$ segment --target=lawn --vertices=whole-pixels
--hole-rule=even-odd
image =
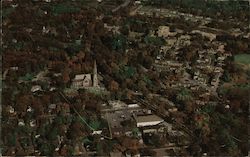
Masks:
[[[238,54],[240,55],[235,55],[234,57],[234,61],[237,63],[246,64],[250,64],[250,54]]]

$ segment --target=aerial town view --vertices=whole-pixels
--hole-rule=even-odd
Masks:
[[[1,0],[1,102],[1,127],[0,156],[45,156],[124,157],[203,156],[247,156],[249,152],[250,132],[249,122],[250,100],[250,0],[244,0],[63,0]]]

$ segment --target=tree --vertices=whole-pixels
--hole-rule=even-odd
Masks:
[[[50,141],[56,140],[58,135],[58,129],[55,127],[54,127],[49,131],[47,136]]]
[[[42,96],[41,100],[43,104],[49,104],[50,102],[51,96],[48,94],[46,94]]]
[[[148,35],[148,37],[147,35],[144,39],[144,41],[146,44],[150,44],[156,46],[161,46],[165,44],[165,42],[163,38],[157,37],[152,37]]]
[[[136,72],[136,69],[134,67],[130,66],[120,66],[119,72],[118,73],[118,77],[122,79],[122,80],[125,79],[130,78],[134,76]]]
[[[192,100],[192,96],[190,92],[187,88],[185,88],[181,89],[181,90],[178,94],[176,98],[178,100],[176,101],[183,102],[184,102],[188,100]]]
[[[45,109],[41,99],[39,98],[34,98],[32,102],[32,107],[34,108],[35,116],[40,116],[44,114],[44,109]],[[45,104],[48,105],[50,104]]]
[[[91,121],[89,125],[94,129],[97,130],[100,128],[101,124],[102,123],[97,120],[92,120],[94,121]]]
[[[70,69],[64,69],[62,73],[62,80],[64,84],[66,84],[70,81],[69,70]]]
[[[127,40],[126,42],[126,37],[122,35],[118,35],[114,36],[114,37],[112,41],[112,49],[115,50],[119,50],[117,51],[123,50],[123,52],[126,48],[126,46]]]
[[[138,140],[134,138],[123,137],[119,140],[121,140],[122,147],[123,146],[128,149],[133,150],[137,150],[139,147],[139,141]]]
[[[53,145],[49,143],[43,142],[44,143],[40,145],[42,146],[39,147],[40,152],[41,150],[41,155],[52,155],[52,154],[54,150],[55,149]]]
[[[72,71],[76,74],[80,74],[81,72],[81,64],[76,64],[76,63],[72,65]]]
[[[147,149],[143,149],[142,152],[142,154],[140,155],[145,156],[154,156],[155,157],[157,154],[157,152],[153,150],[149,149],[145,148]]]
[[[138,90],[144,92],[142,93],[147,93],[148,89],[147,91],[146,83],[142,80],[141,79],[138,83]]]
[[[197,107],[193,101],[189,100],[185,102],[185,110],[189,113],[191,113],[196,110]]]
[[[226,69],[222,77],[223,81],[228,82],[230,82],[231,78],[230,80],[230,75],[228,71]]]
[[[112,92],[118,91],[119,87],[119,85],[116,81],[112,80],[109,85],[109,90]]]
[[[17,112],[26,112],[28,105],[31,105],[32,101],[32,96],[30,95],[23,95],[17,98],[17,103],[15,109],[16,107]]]
[[[81,121],[75,121],[77,122],[73,122],[69,128],[69,134],[71,138],[76,139],[84,136],[85,134],[83,131],[84,127],[83,129],[83,124],[79,122]]]
[[[146,67],[148,69],[150,69],[154,61],[152,57],[150,56],[146,56],[144,57],[143,66]]]

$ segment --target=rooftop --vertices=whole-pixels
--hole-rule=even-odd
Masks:
[[[87,79],[91,79],[91,74],[78,74],[80,75],[76,75],[74,79],[75,80],[83,80],[87,78]]]
[[[147,115],[145,116],[140,116],[136,117],[137,124],[138,123],[149,122],[162,121],[162,122],[165,121],[161,118],[155,115]]]

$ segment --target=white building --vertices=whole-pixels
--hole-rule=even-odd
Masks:
[[[174,32],[170,32],[170,27],[166,26],[159,26],[157,33],[159,37],[162,37],[167,38],[169,36],[174,36],[177,34]]]
[[[76,75],[73,81],[72,86],[75,88],[79,88],[88,87],[92,86],[92,83],[91,74],[79,74],[81,75]]]
[[[81,88],[94,87],[98,87],[98,82],[97,69],[96,62],[94,62],[94,65],[93,74],[84,74],[76,75],[75,77],[72,81],[72,87],[77,89]]]
[[[33,86],[32,85],[31,92],[33,92],[33,93],[38,91],[42,91],[42,90],[41,86],[37,85]]]
[[[161,118],[155,115],[147,115],[145,116],[138,116],[134,119],[136,119],[137,127],[139,127],[152,126],[157,125],[165,121]]]

